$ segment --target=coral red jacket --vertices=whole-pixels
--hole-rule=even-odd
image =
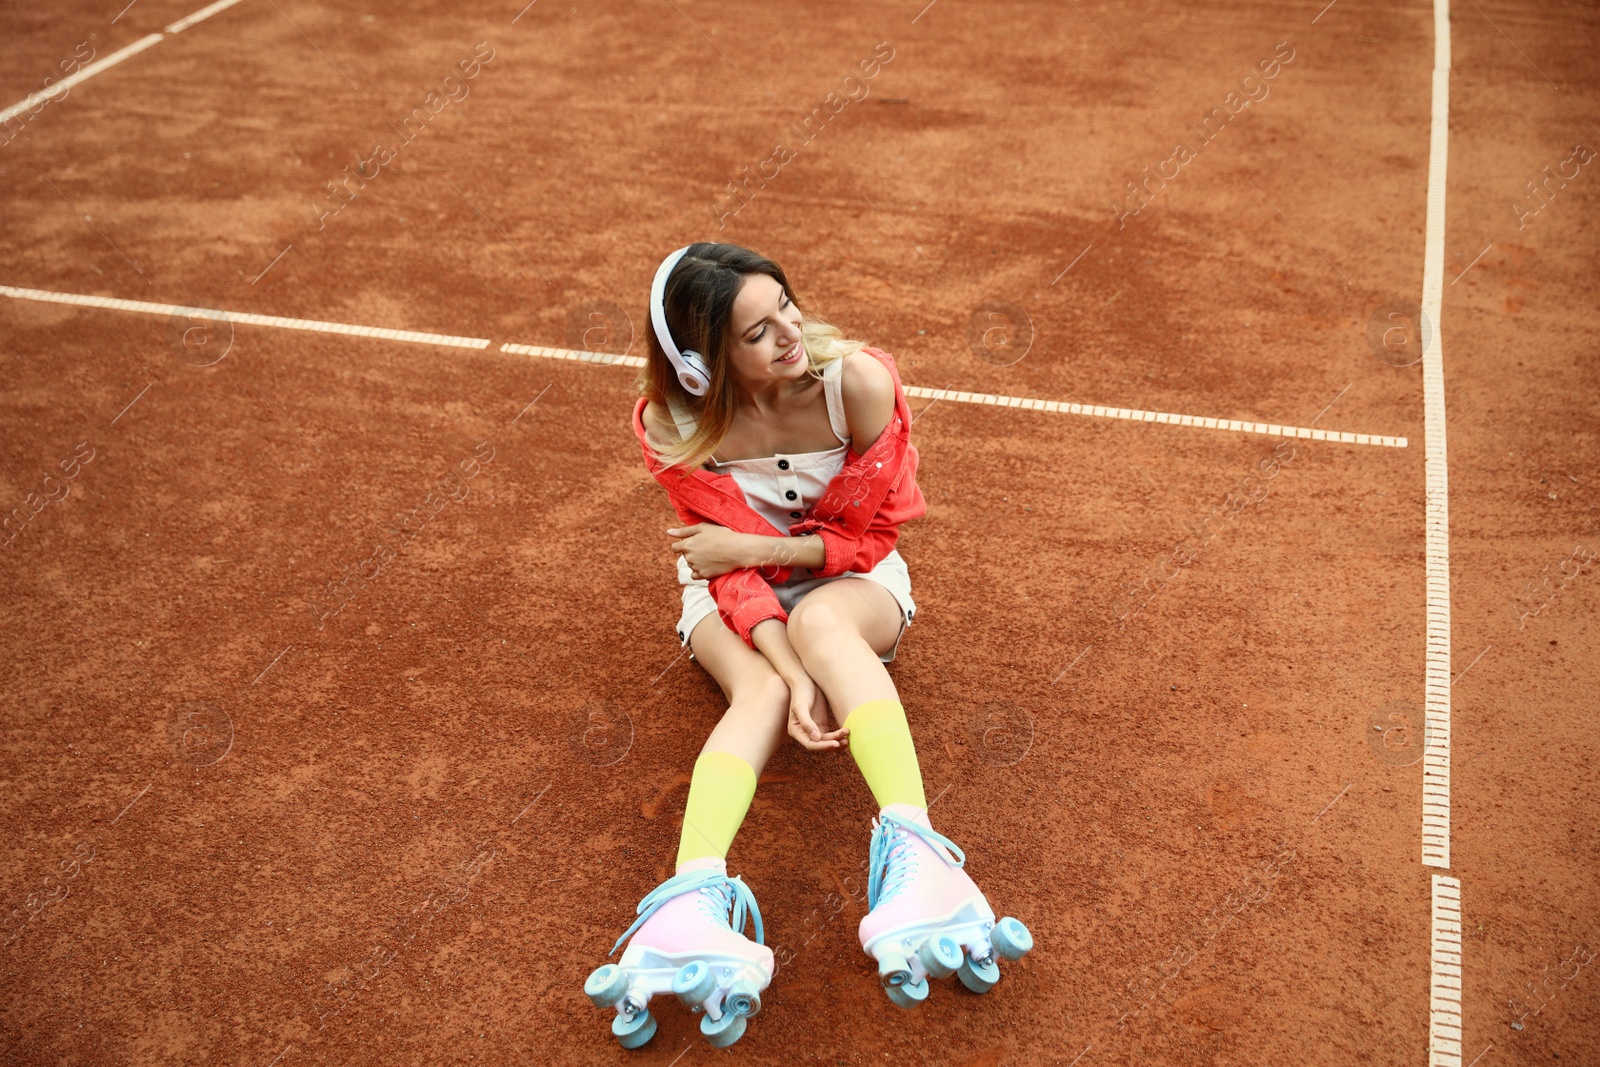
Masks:
[[[810,571],[811,577],[833,577],[847,572],[870,572],[896,545],[899,523],[925,515],[926,501],[914,479],[919,455],[910,441],[911,413],[893,359],[887,352],[865,346],[861,349],[889,369],[895,388],[896,409],[884,431],[863,456],[848,448],[845,463],[814,507],[784,533],[750,507],[733,476],[701,469],[666,468],[647,444],[643,420],[646,398],[637,399],[631,421],[647,467],[666,492],[683,525],[707,521],[740,533],[779,536],[820,535],[826,555],[823,567]],[[723,622],[753,648],[751,629],[766,618],[789,619],[769,584],[789,581],[795,568],[784,566],[738,569],[709,579],[708,586]]]

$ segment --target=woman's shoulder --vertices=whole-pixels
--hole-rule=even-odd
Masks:
[[[892,418],[896,407],[896,393],[894,377],[888,367],[875,356],[876,351],[864,348],[844,358],[841,373],[841,383],[846,419],[857,454],[863,454],[879,437]]]
[[[861,395],[870,402],[882,402],[886,400],[892,409],[894,401],[894,375],[884,360],[887,354],[875,349],[865,347],[845,357],[841,360],[841,385],[847,397],[853,394]]]

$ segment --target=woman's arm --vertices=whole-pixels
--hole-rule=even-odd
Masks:
[[[834,577],[851,570],[868,571],[895,547],[898,524],[926,513],[926,503],[915,483],[917,452],[910,442],[910,410],[889,355],[874,349],[864,349],[851,359],[845,375],[844,404],[853,442],[844,467],[835,476],[809,516],[789,526],[791,536],[819,535],[825,541],[823,566],[812,568],[814,577]],[[856,438],[869,443],[862,452],[856,452]],[[885,402],[892,404],[892,413],[883,423]]]
[[[789,734],[804,747],[813,751],[847,748],[848,731],[839,725],[820,690],[805,670],[787,635],[787,623],[770,617],[758,623],[751,629],[751,638],[757,650],[764,654],[790,690]]]
[[[709,579],[738,569],[752,568],[762,572],[762,577],[770,581],[776,580],[776,568],[821,567],[825,558],[825,547],[819,535],[794,537],[738,533],[711,522],[702,522],[683,527],[672,527],[665,531],[673,550],[683,556],[694,578]]]
[[[762,569],[782,566],[812,569],[820,568],[825,561],[825,550],[822,538],[817,535],[804,535],[797,537],[765,537],[758,535],[747,535],[750,542],[747,547],[746,566]]]

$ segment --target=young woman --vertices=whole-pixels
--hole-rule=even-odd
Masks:
[[[739,1040],[775,970],[755,899],[745,882],[727,875],[725,856],[754,796],[758,775],[786,733],[810,751],[849,750],[880,807],[869,851],[868,911],[857,930],[892,1002],[909,1009],[928,997],[928,980],[958,973],[964,985],[981,994],[999,980],[995,955],[1019,959],[1033,944],[1025,926],[1010,917],[999,921],[966,871],[963,851],[931,828],[919,766],[903,706],[886,668],[915,612],[906,563],[894,549],[899,523],[925,514],[907,403],[892,358],[801,312],[783,270],[770,260],[737,245],[701,242],[671,253],[659,267],[651,295],[652,336],[632,420],[648,468],[664,487],[683,525],[668,530],[684,595],[677,635],[725,692],[729,707],[705,743],[693,769],[674,876],[642,898],[636,920],[611,951],[629,943],[620,961],[592,972],[584,990],[598,1006],[616,1008],[613,1031],[625,1047],[641,1046],[655,1034],[648,999],[669,990],[703,1016],[700,1029],[719,1048]],[[747,917],[754,920],[755,940],[744,937]]]

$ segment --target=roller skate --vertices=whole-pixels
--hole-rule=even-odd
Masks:
[[[616,1009],[611,1031],[624,1048],[638,1048],[654,1037],[657,1023],[648,1010],[650,998],[669,991],[694,1012],[703,1013],[699,1029],[714,1047],[728,1047],[744,1034],[747,1018],[761,1010],[760,994],[770,983],[774,968],[774,952],[765,946],[760,912],[752,892],[741,879],[727,877],[725,861],[715,857],[685,863],[684,869],[645,896],[637,906],[638,917],[607,955],[612,955],[632,937],[618,964],[601,965],[585,981],[585,992],[597,1007]],[[742,936],[748,914],[754,921],[755,941]]]
[[[1032,935],[1020,921],[1009,917],[996,921],[991,907],[964,868],[965,854],[952,841],[932,829],[924,810],[904,805],[890,805],[876,819],[869,858],[868,913],[858,925],[862,948],[878,962],[879,977],[891,1002],[911,1010],[928,997],[929,978],[944,979],[954,973],[971,992],[982,994],[994,986],[1001,978],[995,956],[1017,961],[1033,947]]]

